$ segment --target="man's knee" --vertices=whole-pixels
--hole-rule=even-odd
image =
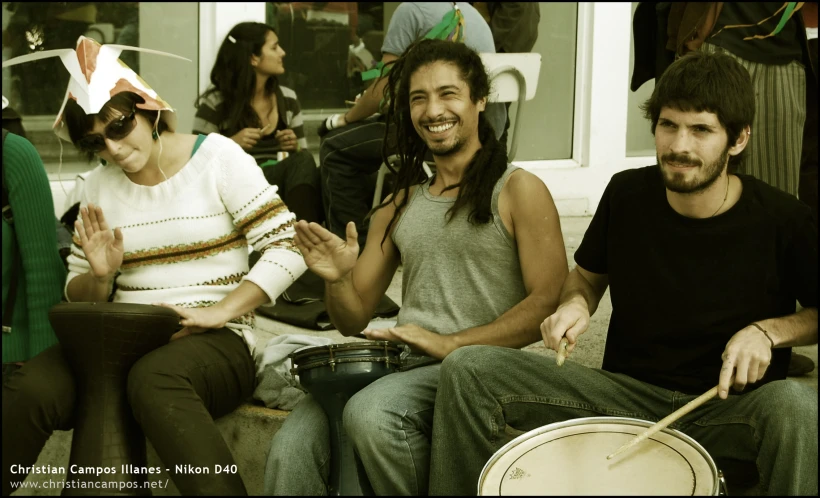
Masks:
[[[483,366],[493,359],[496,348],[492,346],[480,345],[472,345],[458,348],[447,356],[443,361],[440,374],[441,378],[440,382],[444,382],[447,379],[475,371],[477,366]]]
[[[760,388],[761,395],[765,397],[764,422],[765,427],[772,428],[789,433],[797,431],[802,433],[806,428],[812,428],[816,436],[818,420],[818,411],[817,392],[807,386],[792,380],[781,380],[772,382]]]
[[[390,425],[396,425],[391,419],[390,410],[386,410],[384,405],[369,398],[358,398],[354,396],[348,402],[345,407],[343,414],[343,422],[344,428],[349,437],[353,440],[371,439],[374,434],[381,432],[384,427]]]

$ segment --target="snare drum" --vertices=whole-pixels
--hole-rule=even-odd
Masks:
[[[478,485],[478,495],[699,495],[714,496],[726,494],[725,483],[713,460],[699,443],[681,432],[667,428],[612,460],[607,460],[607,456],[651,426],[651,422],[637,419],[614,417],[591,417],[570,420],[545,426],[523,434],[507,444],[494,454],[482,470]]]
[[[400,348],[387,341],[358,342],[303,348],[289,355],[293,365],[291,372],[322,407],[328,418],[331,441],[331,461],[328,494],[332,496],[372,495],[373,493],[366,475],[344,430],[342,417],[345,404],[354,394],[379,378],[396,371],[400,366]]]

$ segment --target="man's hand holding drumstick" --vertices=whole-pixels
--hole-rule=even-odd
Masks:
[[[721,357],[723,361],[719,377],[719,384],[653,425],[645,431],[607,456],[608,460],[629,450],[675,422],[688,413],[704,404],[717,395],[722,399],[727,399],[730,385],[737,391],[741,391],[749,384],[756,383],[762,379],[771,361],[772,349],[775,344],[767,329],[761,324],[753,323],[734,334],[727,344]]]
[[[583,296],[577,295],[566,302],[562,303],[554,313],[542,322],[540,328],[544,344],[558,353],[557,362],[558,366],[562,365],[564,361],[574,349],[578,337],[588,329],[590,318],[589,310]]]
[[[762,379],[772,359],[772,350],[775,346],[774,340],[764,324],[753,323],[734,334],[727,344],[721,357],[723,361],[719,377],[718,394],[721,399],[727,399],[729,387],[733,387],[737,391],[741,391],[749,384],[755,383]]]
[[[540,326],[541,333],[545,346],[558,352],[557,362],[560,367],[566,358],[574,349],[578,337],[588,329],[591,315],[597,310],[598,305],[608,286],[608,276],[604,274],[593,273],[577,265],[566,278],[561,291],[560,303],[555,313],[545,319]]]

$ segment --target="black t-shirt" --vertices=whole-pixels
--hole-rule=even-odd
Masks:
[[[801,25],[798,20],[799,13],[794,14],[786,23],[781,31],[776,35],[762,39],[743,40],[744,38],[757,35],[764,36],[774,31],[781,19],[784,10],[758,25],[759,22],[770,17],[783,6],[783,2],[724,2],[711,37],[705,41],[722,47],[740,57],[749,61],[767,64],[779,65],[788,64],[793,60],[802,61],[802,53],[800,38]],[[726,26],[748,26],[746,27],[728,28]]]
[[[658,165],[621,172],[613,176],[574,259],[584,269],[609,276],[612,310],[603,362],[604,370],[622,373],[654,385],[691,394],[704,392],[718,383],[722,352],[731,336],[754,321],[794,314],[797,300],[804,307],[817,307],[817,227],[807,206],[795,198],[748,175],[738,175],[744,185],[741,197],[731,209],[714,218],[694,219],[681,216],[669,205]],[[774,349],[772,362],[762,382],[786,378],[791,348]]]

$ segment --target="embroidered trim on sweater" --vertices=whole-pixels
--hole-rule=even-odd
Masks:
[[[282,269],[286,272],[287,272],[291,278],[295,283],[295,281],[297,277],[292,273],[290,269],[279,263],[275,261],[268,261],[260,259],[258,263],[256,264],[268,264],[266,263],[272,264]]]
[[[183,245],[167,246],[160,248],[152,248],[124,254],[122,269],[131,269],[145,265],[168,264],[200,259],[238,248],[247,247],[247,240],[243,234],[233,231],[227,235],[206,241],[192,243]]]
[[[287,208],[280,198],[266,203],[252,211],[243,218],[236,220],[236,226],[242,233],[246,234],[252,229],[262,224],[268,220],[287,211]]]
[[[224,210],[217,213],[199,216],[179,216],[152,221],[134,224],[124,225],[121,229],[163,224],[164,223],[183,220],[188,221],[202,220],[222,216],[228,211]]]
[[[237,284],[241,282],[243,277],[248,274],[247,272],[243,272],[227,276],[217,278],[209,281],[190,284],[190,286],[221,286]],[[146,291],[165,290],[174,288],[176,287],[135,287],[120,285],[117,287],[124,291]]]

